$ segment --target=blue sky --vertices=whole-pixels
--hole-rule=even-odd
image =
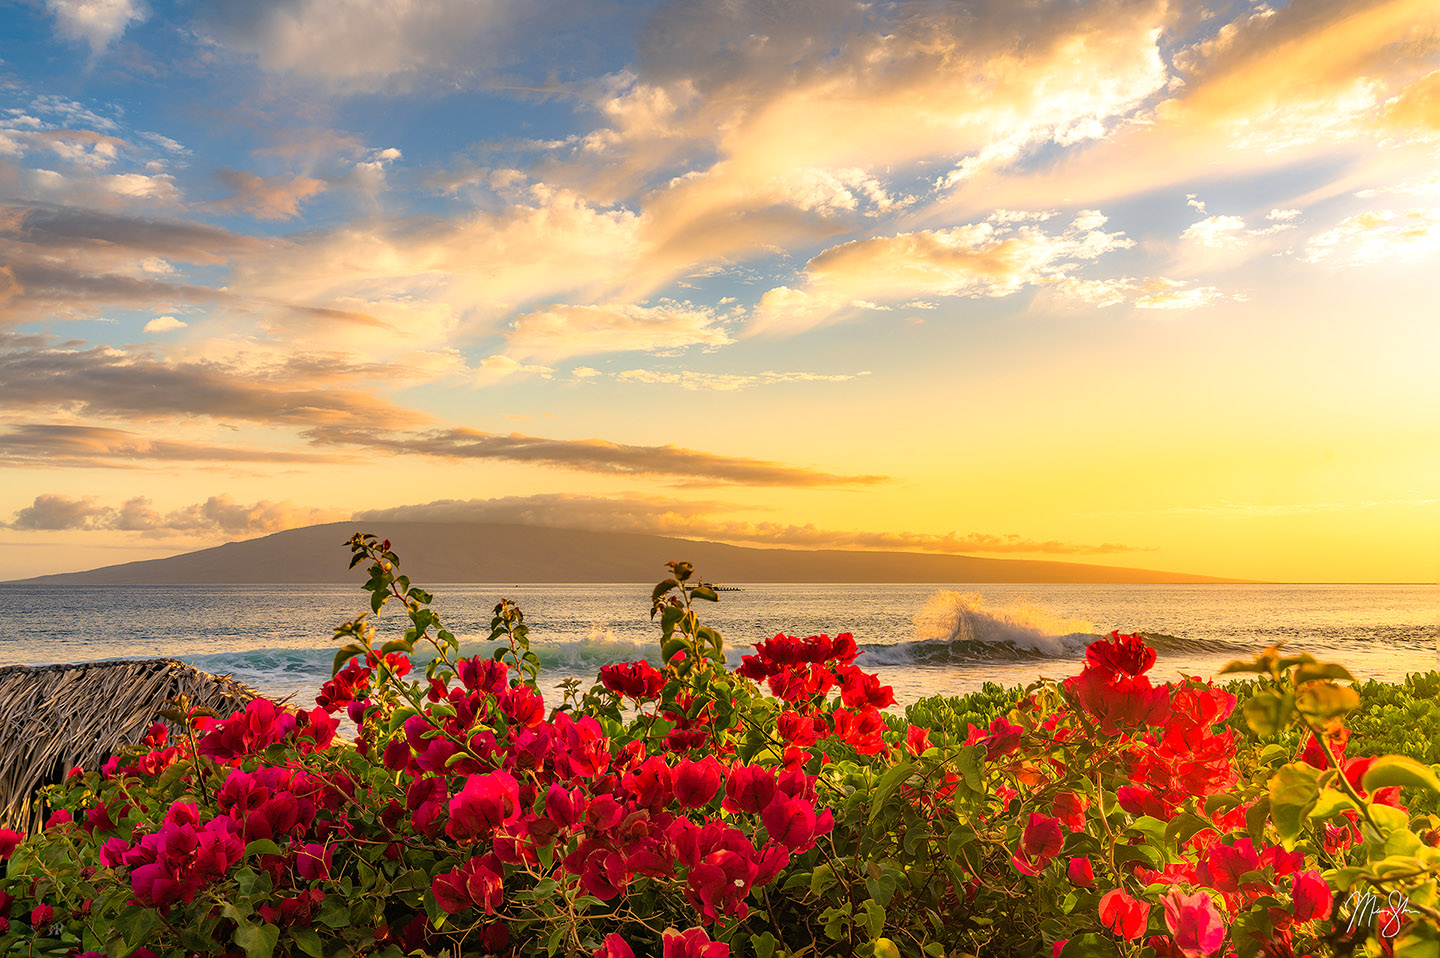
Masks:
[[[166,553],[378,509],[689,534],[751,544],[915,549],[1099,562],[1266,579],[1429,579],[1437,569],[1436,319],[1430,271],[1440,249],[1440,12],[1421,0],[1340,0],[1287,4],[1112,2],[497,3],[274,0],[253,3],[42,0],[0,5],[0,380],[0,506],[13,576]]]

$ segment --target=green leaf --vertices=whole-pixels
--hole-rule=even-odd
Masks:
[[[751,935],[749,942],[757,958],[772,958],[779,942],[768,931],[758,935]]]
[[[875,958],[900,958],[900,952],[894,941],[889,938],[876,938],[873,944]]]
[[[364,646],[357,643],[352,643],[341,648],[335,655],[332,666],[332,677],[340,671],[350,657],[362,654],[367,650]]]
[[[1098,934],[1091,933],[1069,938],[1060,953],[1060,958],[1117,958],[1118,953],[1115,944],[1110,940]]]
[[[872,939],[878,937],[881,930],[883,930],[886,916],[886,908],[873,900],[866,900],[861,907],[862,916],[860,922]]]
[[[1214,829],[1214,825],[1209,821],[1189,811],[1182,811],[1177,815],[1166,825],[1164,834],[1165,846],[1178,845],[1188,841],[1203,830]]]
[[[271,958],[279,937],[279,926],[269,924],[259,925],[246,922],[238,926],[234,933],[234,941],[246,952],[247,958]]]
[[[1281,696],[1269,691],[1256,694],[1244,704],[1243,711],[1247,724],[1254,733],[1262,738],[1272,736],[1288,720],[1293,701],[1289,694]]]
[[[816,866],[811,876],[810,885],[810,895],[818,898],[823,891],[836,882],[832,867],[825,862]]]
[[[871,808],[868,820],[872,824],[893,794],[905,780],[909,778],[913,768],[912,764],[908,761],[903,761],[887,771],[881,777],[870,796],[870,804]]]
[[[1341,716],[1359,707],[1360,701],[1359,695],[1353,688],[1326,683],[1312,683],[1299,690],[1296,695],[1296,708],[1313,723],[1322,723],[1336,717]]]
[[[158,913],[146,908],[130,908],[122,912],[115,922],[117,929],[122,931],[122,936],[126,949],[125,954],[132,952],[146,941],[151,931],[160,923],[161,919]]]
[[[984,758],[985,750],[983,745],[977,745],[959,747],[955,753],[955,763],[968,788],[977,794],[986,794],[983,780]]]
[[[1344,812],[1349,811],[1359,812],[1359,808],[1351,798],[1343,792],[1332,788],[1325,788],[1320,791],[1314,808],[1309,812],[1308,817],[1311,822],[1324,822],[1339,816]]]
[[[332,928],[341,928],[349,926],[351,919],[350,909],[347,903],[338,895],[331,895],[326,897],[315,920],[320,923]],[[427,900],[433,899],[433,896],[427,896]]]
[[[267,839],[260,839],[248,843],[245,848],[245,856],[262,855],[281,855],[281,849],[274,841]]]
[[[1354,678],[1348,670],[1338,663],[1318,662],[1312,662],[1299,665],[1295,674],[1295,682],[1297,686],[1309,681],[1328,680],[1354,682]]]
[[[293,927],[288,932],[289,936],[293,939],[300,950],[313,958],[324,958],[324,950],[320,937],[313,927]]]
[[[1362,789],[1371,793],[1380,788],[1395,786],[1405,786],[1425,788],[1435,793],[1440,793],[1440,779],[1431,768],[1412,758],[1401,755],[1386,755],[1378,758],[1373,762],[1362,778]]]
[[[671,577],[662,581],[655,586],[652,592],[652,604],[658,603],[670,590],[679,586],[679,581],[675,578]]]
[[[719,597],[715,590],[707,586],[702,585],[694,588],[691,592],[691,597],[706,600],[712,602],[719,602]]]
[[[1287,849],[1293,848],[1295,840],[1300,833],[1303,820],[1316,805],[1319,794],[1318,779],[1321,771],[1305,763],[1292,763],[1281,767],[1270,780],[1269,793],[1271,817]]]

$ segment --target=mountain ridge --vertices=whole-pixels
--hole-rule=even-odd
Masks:
[[[405,572],[416,584],[477,582],[556,583],[659,581],[667,560],[689,560],[707,582],[957,583],[978,582],[1055,583],[1234,583],[1248,580],[1061,561],[987,558],[924,553],[760,548],[634,532],[606,532],[504,523],[459,523],[371,520],[337,522],[299,528],[165,558],[134,561],[77,572],[48,574],[4,583],[45,585],[338,584],[364,581],[363,569],[347,570],[346,541],[357,530],[391,539]]]

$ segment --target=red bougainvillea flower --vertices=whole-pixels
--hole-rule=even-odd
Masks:
[[[500,694],[508,683],[508,665],[486,657],[475,657],[456,661],[456,672],[465,688],[471,691],[480,691],[495,695]]]
[[[724,777],[724,769],[714,756],[707,756],[699,761],[684,760],[675,768],[674,781],[675,798],[686,808],[698,808],[706,805],[712,801],[719,789]]]
[[[462,789],[449,803],[450,821],[445,831],[453,838],[487,837],[496,827],[516,821],[520,815],[519,784],[513,777],[504,771],[497,771],[488,774],[468,776]]]
[[[1065,791],[1057,794],[1052,804],[1051,812],[1064,826],[1072,831],[1083,831],[1085,824],[1085,813],[1089,804],[1088,800],[1071,791]]]
[[[1067,876],[1072,883],[1082,888],[1095,888],[1095,883],[1092,864],[1089,857],[1070,857],[1067,868]]]
[[[1135,816],[1148,816],[1164,820],[1169,817],[1165,805],[1150,788],[1143,786],[1125,785],[1116,790],[1116,798],[1122,809]]]
[[[634,958],[634,953],[626,941],[618,933],[610,933],[606,937],[599,948],[593,952],[593,958]]]
[[[930,747],[929,738],[929,729],[909,724],[906,735],[906,749],[913,755],[919,755]]]
[[[1123,673],[1130,676],[1138,676],[1149,670],[1155,662],[1156,654],[1140,635],[1123,635],[1114,630],[1109,639],[1101,639],[1094,642],[1087,648],[1086,667],[1111,672]]]
[[[723,806],[726,810],[758,813],[768,805],[777,791],[777,782],[773,772],[760,766],[737,765],[731,768],[725,786],[725,798]]]
[[[895,700],[892,687],[881,684],[877,675],[865,672],[854,666],[842,666],[836,669],[836,674],[842,683],[842,701],[848,707],[854,709],[874,708],[881,709],[894,704]]]
[[[1294,906],[1294,917],[1297,922],[1326,919],[1331,915],[1333,904],[1333,897],[1331,889],[1318,872],[1312,870],[1295,874],[1292,879],[1292,894]]]
[[[844,709],[836,709],[834,713],[834,735],[863,755],[871,755],[888,751],[881,734],[889,729],[877,708],[868,708],[862,711],[848,711]]]
[[[1058,819],[1038,813],[1032,813],[1023,830],[1020,844],[1011,860],[1015,868],[1026,875],[1038,875],[1060,851],[1063,844],[1063,838]]]
[[[658,696],[665,683],[665,674],[655,668],[647,661],[642,659],[634,662],[604,666],[599,669],[599,677],[601,682],[607,689],[620,695],[638,700],[651,700]]]
[[[1012,724],[1002,716],[996,716],[987,730],[979,729],[971,723],[965,745],[982,744],[986,747],[986,758],[989,762],[1011,753],[1019,747],[1023,730],[1021,726]]]
[[[1217,842],[1208,849],[1206,859],[1199,864],[1197,871],[1202,881],[1210,887],[1223,893],[1238,893],[1242,888],[1242,878],[1245,874],[1256,871],[1261,867],[1260,857],[1256,852],[1251,838],[1241,838],[1228,845]]]
[[[9,858],[24,838],[23,834],[9,829],[0,829],[0,860],[5,860]]]
[[[432,881],[432,890],[439,905],[446,912],[452,914],[471,908],[481,908],[488,914],[492,914],[502,901],[502,865],[494,855],[485,855],[472,858],[459,868],[437,875]]]
[[[1137,939],[1143,935],[1147,926],[1151,906],[1137,900],[1121,889],[1113,889],[1101,898],[1098,906],[1099,916],[1102,924],[1123,939],[1132,940]]]
[[[30,916],[30,923],[32,927],[37,929],[48,925],[53,919],[55,913],[53,907],[47,904],[40,904],[33,909]],[[667,949],[667,958],[669,954]]]
[[[783,844],[792,852],[799,853],[809,850],[819,836],[828,832],[833,826],[833,813],[828,809],[817,815],[812,803],[802,798],[788,798],[783,795],[777,795],[762,812],[762,820],[772,840]]]
[[[711,941],[704,929],[697,927],[677,934],[664,934],[663,939],[663,958],[729,958],[730,952],[728,944]]]
[[[1220,950],[1226,935],[1226,927],[1211,897],[1202,891],[1186,894],[1174,887],[1162,899],[1166,924],[1171,933],[1175,948],[1186,958],[1205,958]]]

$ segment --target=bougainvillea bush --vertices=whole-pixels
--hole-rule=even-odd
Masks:
[[[1260,676],[1242,710],[1253,739],[1227,726],[1236,697],[1205,681],[1153,682],[1154,651],[1139,637],[1118,635],[1093,643],[1077,676],[1034,684],[1012,708],[982,724],[887,722],[894,694],[865,664],[851,635],[768,638],[729,671],[720,634],[700,622],[696,605],[719,598],[681,562],[653,592],[662,667],[643,661],[606,666],[588,691],[572,683],[561,702],[543,702],[521,610],[502,601],[492,621],[495,656],[465,658],[430,606],[432,597],[399,574],[390,543],[356,535],[352,565],[368,563],[371,612],[341,627],[334,672],[307,711],[258,700],[230,718],[200,715],[178,702],[141,745],[52,789],[46,828],[28,838],[0,831],[0,954],[182,956],[486,955],[708,958],[731,956],[1149,956],[1436,955],[1437,820],[1405,811],[1406,789],[1440,790],[1433,769],[1403,756],[1353,759],[1343,718],[1359,701],[1343,668],[1272,650],[1239,667]],[[378,645],[371,617],[389,603],[405,608],[410,626],[402,638]],[[1255,744],[1300,727],[1299,746]]]

